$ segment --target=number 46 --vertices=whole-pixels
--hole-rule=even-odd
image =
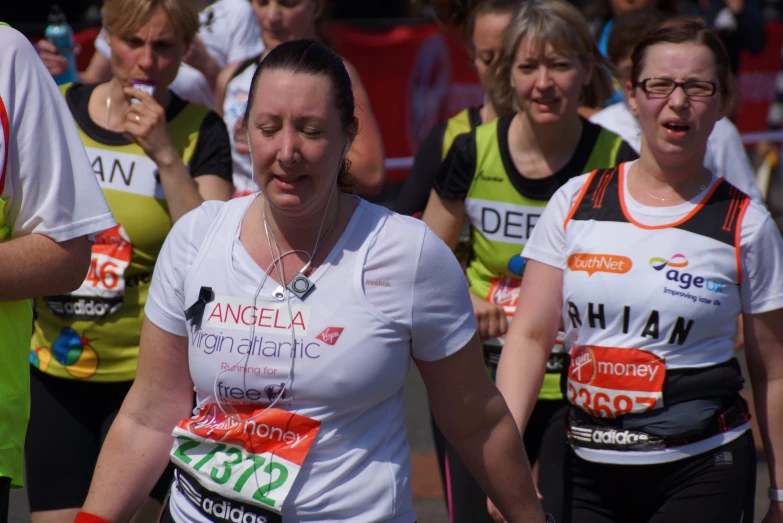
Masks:
[[[92,258],[89,270],[85,280],[91,283],[94,288],[100,285],[109,290],[115,288],[119,282],[119,278],[116,270],[118,266],[115,262],[107,261],[100,265],[98,258]]]

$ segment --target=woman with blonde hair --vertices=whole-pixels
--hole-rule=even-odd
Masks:
[[[471,224],[472,256],[466,270],[486,362],[495,371],[509,321],[517,305],[524,264],[520,253],[544,207],[557,189],[573,177],[595,168],[612,166],[624,158],[635,158],[635,153],[619,137],[581,118],[576,109],[582,104],[599,107],[611,93],[611,81],[582,14],[567,2],[533,0],[521,4],[504,35],[501,57],[490,72],[496,78],[492,98],[497,109],[513,111],[456,139],[438,176],[422,219],[450,246],[455,246],[466,219]],[[562,502],[562,475],[565,441],[557,426],[565,405],[560,388],[560,376],[565,364],[562,346],[556,343],[546,364],[547,372],[533,419],[524,437],[530,461],[538,463],[538,484],[546,511],[559,513]]]
[[[31,342],[31,416],[26,443],[27,492],[34,523],[71,522],[86,498],[96,458],[107,432],[136,375],[143,312],[157,256],[174,222],[206,200],[231,197],[231,164],[228,132],[219,116],[203,107],[186,102],[168,89],[198,28],[196,0],[105,0],[103,18],[111,51],[112,79],[102,84],[68,84],[61,87],[95,172],[118,225],[98,235],[93,246],[90,270],[80,288],[71,293],[37,299],[34,331]],[[161,481],[152,496],[162,502],[170,477]]]

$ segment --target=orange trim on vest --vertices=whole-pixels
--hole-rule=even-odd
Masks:
[[[577,198],[571,208],[570,211],[564,221],[563,226],[563,230],[565,231],[567,224],[571,219],[575,213],[582,201],[586,193],[590,187],[594,176],[598,170],[595,170],[591,172],[579,193]]]
[[[712,196],[722,182],[723,178],[718,179],[710,190],[694,208],[694,209],[681,219],[673,223],[657,225],[646,225],[636,221],[629,213],[626,206],[624,195],[625,163],[619,165],[620,169],[618,188],[620,205],[624,216],[629,222],[638,227],[649,230],[665,229],[679,226],[689,220],[702,209],[704,205]]]
[[[742,266],[740,242],[741,228],[745,213],[750,204],[751,200],[752,199],[741,193],[739,194],[744,197],[744,201],[741,206],[741,210],[739,212],[735,229],[735,245],[737,269],[737,285],[740,285],[742,281]]]

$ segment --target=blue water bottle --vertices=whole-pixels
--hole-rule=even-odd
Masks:
[[[66,18],[59,5],[54,4],[52,7],[48,17],[49,24],[45,31],[45,38],[56,47],[59,53],[67,60],[69,65],[67,70],[61,74],[54,77],[55,81],[59,85],[77,81],[78,79],[74,55],[74,41],[73,30],[67,22]]]

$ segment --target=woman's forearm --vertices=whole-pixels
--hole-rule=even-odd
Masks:
[[[483,411],[483,418],[470,420],[476,429],[472,434],[451,434],[444,432],[476,479],[504,516],[509,523],[519,522],[536,523],[544,521],[544,514],[538,500],[526,454],[517,427],[500,394],[496,392]]]
[[[201,205],[205,199],[200,195],[197,185],[184,164],[178,154],[176,152],[157,162],[160,180],[166,199],[170,216],[174,223],[185,214]]]
[[[148,495],[166,467],[172,443],[171,430],[167,431],[148,427],[121,411],[114,422],[103,445],[83,510],[101,517],[113,523],[127,523]]]
[[[496,384],[503,396],[521,434],[523,434],[534,407],[543,382],[549,351],[539,346],[532,340],[522,340],[514,335],[514,324],[513,321],[505,342],[497,372]]]
[[[753,397],[756,415],[764,446],[768,467],[771,487],[778,489],[783,489],[783,377],[770,380],[764,378],[752,379]]]
[[[0,302],[22,300],[48,295],[62,294],[77,289],[86,276],[90,261],[91,244],[86,237],[81,237],[59,243],[41,234],[30,234],[0,244]]]

